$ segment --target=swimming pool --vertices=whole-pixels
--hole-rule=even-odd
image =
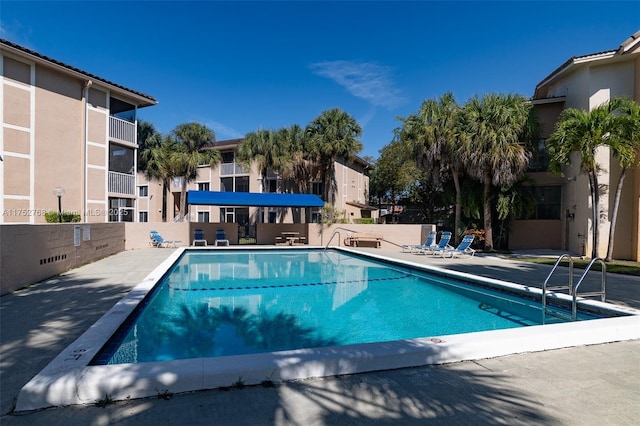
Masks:
[[[549,310],[543,322],[541,301],[466,283],[461,280],[389,264],[348,253],[327,252],[323,250],[264,250],[260,251],[201,251],[184,253],[135,314],[131,316],[94,359],[92,365],[118,364],[238,355],[299,349],[372,343],[520,327],[569,321],[571,310],[559,306]],[[577,320],[597,319],[604,316],[581,312]]]
[[[17,411],[31,410],[50,406],[92,403],[109,395],[113,400],[153,396],[164,390],[175,393],[229,386],[240,378],[246,384],[256,384],[268,379],[275,381],[336,375],[492,357],[516,353],[640,338],[640,329],[636,310],[597,302],[584,302],[580,304],[597,314],[622,315],[617,317],[584,321],[451,334],[425,332],[419,336],[374,342],[336,345],[328,341],[316,346],[265,352],[218,356],[203,356],[181,359],[171,354],[144,362],[107,365],[91,365],[112,337],[123,331],[122,326],[157,294],[158,284],[173,271],[194,276],[193,282],[215,282],[218,276],[205,261],[202,268],[179,266],[179,260],[185,255],[204,253],[203,249],[178,249],[161,265],[35,377],[22,388],[16,406]],[[347,265],[350,261],[361,276],[364,259],[374,260],[375,265],[366,278],[376,278],[375,273],[394,271],[404,275],[408,270],[417,282],[433,274],[448,284],[451,278],[464,281],[460,288],[496,291],[508,301],[514,295],[524,296],[527,304],[540,298],[540,291],[519,285],[387,258],[370,254],[362,255],[354,250],[342,248],[324,252],[310,248],[265,249],[261,253],[271,252],[282,258],[300,253],[328,257],[331,261],[323,266],[330,277],[334,268],[348,270]],[[345,275],[342,284],[301,285],[300,276],[306,276],[306,270],[299,271],[301,275],[292,281],[280,280],[280,290],[296,288],[334,288],[331,304],[348,307],[373,285],[394,280],[373,281],[350,286],[346,283],[354,274]],[[247,265],[228,261],[222,264],[240,278],[248,273]],[[496,310],[496,306],[476,300],[475,304],[484,308],[485,314],[498,318],[503,309]],[[167,290],[190,295],[210,290],[184,290],[193,286],[190,278],[181,290],[175,288]],[[256,255],[255,250],[229,249],[216,249],[217,253],[243,252]],[[517,311],[518,321],[532,321],[523,311]],[[553,299],[558,302],[567,302],[570,298],[557,294]],[[387,293],[376,306],[390,305]],[[348,254],[347,260],[341,265],[337,254]],[[300,267],[299,263],[291,261],[286,267]],[[325,317],[315,321],[327,322]],[[258,281],[266,282],[261,275]],[[134,343],[132,350],[138,351]]]

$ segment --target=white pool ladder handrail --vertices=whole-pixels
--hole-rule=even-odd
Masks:
[[[564,254],[559,257],[542,286],[542,305],[543,323],[545,323],[547,308],[547,292],[550,290],[568,290],[569,295],[572,296],[572,320],[577,320],[577,304],[578,290],[580,286],[595,262],[600,262],[602,266],[601,291],[584,292],[579,295],[584,297],[595,296],[600,296],[602,302],[606,301],[606,265],[603,259],[597,257],[591,260],[575,287],[573,285],[573,260],[569,254]],[[569,260],[569,264],[568,285],[548,286],[548,282],[560,263],[565,257]]]
[[[337,227],[331,235],[326,245],[325,246],[325,250],[326,250],[332,241],[336,234],[340,237],[340,238],[338,242],[338,246],[340,246],[341,236],[339,230],[343,230],[348,232],[350,233],[354,233],[358,232],[356,231],[342,227]]]
[[[600,262],[602,270],[601,281],[601,291],[584,292],[579,295],[585,297],[596,296],[600,296],[601,303],[606,301],[606,264],[602,258],[597,257],[592,260],[586,268],[582,276],[576,285],[573,291],[572,312],[572,319],[576,321],[577,313],[577,303],[578,289],[580,285],[595,262]]]
[[[542,288],[542,302],[543,324],[547,310],[546,306],[547,304],[547,292],[550,290],[568,290],[570,296],[573,291],[573,260],[569,254],[563,254],[558,258],[548,276],[544,282]],[[569,264],[569,272],[568,285],[548,286],[548,283],[551,277],[556,270],[563,258],[568,258]]]

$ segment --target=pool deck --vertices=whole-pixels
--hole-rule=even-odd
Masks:
[[[144,249],[124,252],[44,281],[0,298],[0,424],[5,425],[95,425],[110,424],[161,425],[165,424],[186,425],[353,425],[394,423],[403,424],[470,424],[625,425],[637,424],[640,413],[640,340],[570,348],[473,361],[285,383],[272,388],[250,387],[226,391],[214,390],[175,395],[171,399],[153,398],[114,403],[102,408],[94,406],[75,406],[14,415],[10,414],[21,387],[33,377],[167,257],[173,249]],[[473,258],[449,259],[403,253],[398,250],[361,248],[363,252],[539,287],[551,270],[550,266],[521,262],[516,259],[529,253],[518,253],[508,257],[478,255]],[[640,277],[607,274],[607,302],[640,309]],[[600,273],[593,271],[585,281],[585,287],[600,280]],[[559,253],[533,253],[558,257]]]

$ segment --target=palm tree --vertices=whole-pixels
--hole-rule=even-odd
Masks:
[[[464,169],[464,148],[459,136],[459,121],[460,107],[456,102],[452,93],[448,92],[441,96],[439,100],[432,99],[424,101],[417,115],[405,122],[408,129],[408,137],[415,141],[415,153],[420,162],[422,167],[431,172],[431,177],[436,187],[440,186],[440,175],[443,170],[449,172],[453,180],[456,194],[455,199],[454,240],[457,245],[459,241],[461,229],[462,193],[460,179]]]
[[[608,262],[612,260],[614,244],[614,237],[621,195],[624,181],[628,169],[634,165],[636,161],[636,156],[640,147],[640,105],[629,99],[624,98],[620,99],[614,99],[615,103],[620,103],[619,108],[622,114],[615,119],[614,131],[607,140],[607,143],[610,147],[614,156],[620,161],[621,171],[617,184],[611,216],[609,238],[607,252],[605,259]]]
[[[277,161],[277,165],[276,169],[284,181],[284,189],[293,191],[295,193],[308,193],[310,183],[312,176],[312,166],[309,160],[309,156],[305,149],[307,145],[305,139],[306,136],[304,131],[299,125],[294,125],[282,128],[277,131],[276,138],[280,147],[281,158]]]
[[[213,167],[219,164],[221,157],[219,151],[214,149],[208,149],[215,140],[215,133],[202,124],[194,122],[179,125],[173,130],[173,134],[178,145],[179,149],[175,152],[173,160],[177,163],[181,170],[182,183],[180,205],[180,218],[186,217],[186,195],[188,182],[193,181],[197,175],[198,166],[205,164]]]
[[[571,153],[576,152],[580,154],[580,171],[586,173],[589,179],[589,188],[591,192],[591,216],[593,236],[592,241],[591,258],[598,257],[598,248],[600,241],[600,187],[598,181],[598,174],[600,167],[596,161],[596,149],[607,144],[607,139],[616,134],[616,117],[619,104],[616,100],[599,105],[590,111],[568,108],[561,113],[553,133],[547,141],[547,148],[549,152],[549,170],[555,173],[562,174],[562,167],[571,164]]]
[[[278,143],[276,139],[276,131],[259,129],[257,131],[248,133],[238,147],[237,154],[237,158],[239,162],[248,168],[255,162],[261,177],[263,189],[267,187],[267,181],[268,171],[274,168],[275,158],[279,157],[279,150]]]
[[[615,99],[610,102],[600,105],[589,111],[585,111],[571,108],[563,111],[559,118],[553,133],[547,141],[547,147],[550,159],[549,170],[560,175],[562,166],[571,165],[571,154],[577,151],[580,155],[580,170],[588,175],[589,184],[592,202],[592,258],[598,257],[600,212],[598,172],[600,168],[596,161],[596,149],[607,144],[607,139],[613,135],[615,141],[619,133],[616,129],[621,102]]]
[[[336,189],[335,172],[335,160],[340,159],[351,160],[362,148],[362,144],[358,139],[362,133],[362,129],[355,119],[345,112],[338,108],[324,111],[307,126],[306,131],[308,138],[308,147],[310,158],[318,167],[323,186],[325,202],[333,206]]]
[[[465,160],[469,174],[483,182],[483,215],[485,234],[485,247],[490,251],[493,247],[492,214],[492,186],[511,185],[521,177],[529,164],[530,154],[522,143],[529,129],[535,128],[531,124],[531,106],[524,97],[517,95],[487,94],[481,99],[475,96],[465,104],[461,117],[462,138],[465,144]]]
[[[152,148],[159,146],[162,142],[162,136],[155,128],[152,123],[142,120],[138,120],[137,129],[138,154],[137,165],[137,170],[143,172],[147,170],[147,165]]]
[[[145,173],[148,178],[158,180],[163,184],[162,217],[163,221],[166,221],[167,201],[167,191],[171,180],[180,175],[179,167],[175,161],[175,153],[179,148],[176,140],[170,136],[165,136],[158,145],[148,146],[141,155],[146,161]]]

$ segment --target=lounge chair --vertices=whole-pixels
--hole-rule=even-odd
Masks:
[[[201,245],[206,246],[208,245],[207,241],[204,236],[203,230],[201,229],[195,229],[194,232],[194,238],[192,244],[194,246]]]
[[[215,246],[223,245],[225,246],[229,246],[229,242],[226,236],[224,229],[219,229],[216,231],[216,235]]]
[[[459,245],[455,248],[446,248],[437,252],[437,253],[442,255],[442,257],[446,257],[450,255],[452,259],[453,258],[458,256],[467,255],[472,258],[476,251],[470,247],[474,240],[474,235],[465,235]]]
[[[430,231],[424,243],[424,244],[411,245],[407,244],[402,246],[402,252],[411,252],[418,251],[421,249],[430,247],[435,246],[435,242],[437,234],[437,231]]]
[[[438,252],[447,248],[447,247],[453,249],[449,244],[452,235],[450,231],[443,231],[437,246],[424,247],[419,249],[417,253],[424,254],[434,254]]]
[[[177,244],[183,242],[180,240],[166,240],[156,231],[150,231],[150,244],[154,247],[158,247],[162,248],[169,247],[177,247]]]

